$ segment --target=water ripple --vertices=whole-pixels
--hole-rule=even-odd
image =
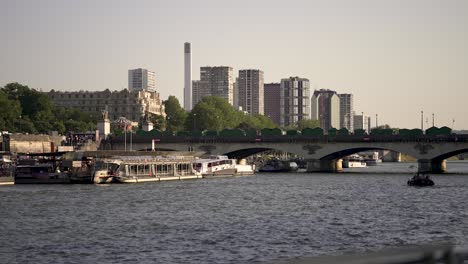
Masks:
[[[253,177],[243,177],[149,184],[119,185],[19,185],[0,188],[0,224],[3,230],[0,245],[1,262],[10,263],[243,263],[268,263],[272,261],[307,256],[356,252],[437,241],[447,241],[460,245],[468,245],[468,203],[464,202],[468,194],[468,177],[461,175],[435,176],[436,188],[411,188],[405,185],[408,174],[345,174],[299,174],[277,175],[260,174]]]

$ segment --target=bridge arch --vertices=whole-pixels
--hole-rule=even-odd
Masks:
[[[245,148],[241,149],[233,151],[226,153],[223,154],[226,155],[230,158],[241,159],[243,159],[256,154],[261,153],[266,151],[275,150],[282,151],[277,149],[271,148]]]
[[[468,153],[468,148],[462,148],[457,150],[451,151],[450,151],[441,155],[435,157],[431,160],[437,161],[440,161],[445,160],[451,157],[464,153]]]
[[[361,152],[375,150],[385,150],[394,151],[398,152],[398,151],[390,149],[385,148],[371,147],[357,147],[353,148],[348,148],[331,153],[319,159],[322,160],[336,160],[341,159],[347,156]]]

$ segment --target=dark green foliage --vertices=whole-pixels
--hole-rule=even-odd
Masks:
[[[441,127],[439,130],[439,133],[443,135],[450,135],[452,133],[452,129],[448,127],[444,126],[445,127]]]
[[[97,118],[87,113],[74,109],[55,107],[45,93],[32,89],[27,86],[16,83],[11,83],[0,89],[0,129],[16,132],[39,133],[46,133],[50,131],[57,131],[62,134],[68,131],[83,132],[94,131],[96,127]]]
[[[450,135],[452,130],[449,128],[445,126],[440,128],[434,127],[432,127],[426,130],[426,135],[434,136],[439,135]]]
[[[227,137],[232,137],[237,136],[241,137],[247,135],[244,133],[246,132],[241,129],[223,129],[219,134],[220,136]]]
[[[420,129],[399,129],[398,134],[404,136],[416,136],[423,135],[423,131]]]
[[[164,130],[166,127],[166,120],[162,115],[158,115],[150,113],[150,117],[149,118],[150,120],[153,124],[153,128],[159,130]]]
[[[376,128],[378,129],[372,129],[370,134],[373,135],[393,135],[393,129],[380,129]]]
[[[220,131],[224,129],[231,129],[238,128],[243,130],[267,128],[272,128],[276,127],[269,117],[261,115],[251,115],[238,111],[224,99],[219,97],[204,97],[201,101],[194,106],[193,110],[189,113],[185,123],[186,130],[213,130]]]
[[[212,136],[216,136],[220,135],[218,133],[218,131],[214,130],[206,130],[208,131],[204,131],[204,136],[209,136],[207,137]]]
[[[411,131],[411,135],[423,135],[423,131],[420,129],[412,129]]]
[[[426,128],[425,134],[428,135],[432,136],[433,135],[438,135],[439,133],[439,128],[435,127],[431,127],[427,129]]]
[[[203,136],[203,135],[202,131],[197,130],[195,131],[191,131],[191,135],[194,137],[199,137]]]
[[[8,99],[8,95],[0,89],[0,130],[4,131],[8,131],[15,132],[19,130],[17,124],[15,124],[15,120],[21,119],[21,106],[19,101],[13,100]]]
[[[296,136],[300,134],[300,131],[296,130],[287,130],[286,133],[286,135],[291,136]]]
[[[246,136],[250,137],[254,137],[258,136],[259,131],[254,129],[247,129],[249,130],[245,130]]]
[[[162,136],[162,132],[161,131],[157,129],[154,129],[150,131],[138,130],[137,129],[136,134],[140,136],[151,137],[160,137]]]
[[[407,136],[411,135],[411,130],[407,129],[399,129],[398,134],[403,136]]]
[[[264,136],[281,136],[283,135],[283,131],[281,129],[277,128],[269,129],[271,128],[265,128],[261,130],[261,135]]]
[[[299,120],[297,123],[297,128],[298,130],[302,130],[306,128],[316,128],[320,127],[320,122],[318,120],[304,119],[303,120]]]
[[[166,130],[162,132],[162,136],[165,137],[170,137],[175,135],[175,134],[174,132],[169,130]]]
[[[349,133],[348,129],[344,128],[342,128],[338,130],[337,133],[339,135],[343,135],[341,136],[345,135],[349,135]]]
[[[181,136],[186,137],[191,136],[191,133],[187,131],[180,131],[176,132],[177,137],[178,136]]]
[[[163,102],[165,108],[166,118],[166,127],[168,130],[175,131],[180,131],[184,130],[184,125],[186,121],[187,115],[187,114],[184,109],[182,109],[178,100],[175,96],[170,96],[167,100]]]
[[[136,133],[136,135],[141,136],[149,136],[150,132],[149,131],[145,131],[140,129],[141,130],[137,130]]]
[[[323,129],[319,127],[315,127],[317,128],[306,128],[302,129],[302,135],[305,136],[319,136],[324,134]]]
[[[367,135],[366,131],[363,129],[355,129],[354,131],[354,135],[358,135],[362,136],[363,135]]]
[[[328,135],[332,136],[336,136],[337,135],[337,131],[339,131],[335,128],[330,128],[328,131]]]

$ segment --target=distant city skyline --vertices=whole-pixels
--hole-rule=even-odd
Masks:
[[[243,69],[263,69],[265,83],[277,82],[295,75],[310,80],[310,90],[329,89],[354,95],[355,111],[372,117],[378,114],[380,125],[388,124],[393,127],[420,128],[420,112],[424,110],[424,127],[431,127],[434,112],[436,126],[448,126],[457,129],[468,129],[468,108],[465,103],[468,98],[468,76],[465,72],[468,67],[468,1],[458,0],[438,1],[434,0],[392,1],[355,0],[270,2],[265,0],[228,2],[211,0],[189,1],[140,1],[136,4],[132,2],[104,1],[1,0],[0,5],[0,86],[13,82],[18,82],[43,91],[120,90],[127,87],[127,73],[129,69],[143,68],[155,72],[157,82],[156,89],[163,99],[175,94],[183,106],[184,98],[184,55],[181,50],[185,42],[190,42],[194,51],[191,59],[193,76],[199,76],[199,67],[226,65],[237,71]]]

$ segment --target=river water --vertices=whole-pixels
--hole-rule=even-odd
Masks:
[[[464,247],[468,247],[468,162],[448,162],[449,174],[432,176],[437,186],[426,188],[407,187],[406,181],[414,169],[407,163],[385,163],[379,166],[357,169],[347,169],[344,173],[322,174],[293,173],[287,174],[257,174],[253,176],[156,183],[119,185],[17,185],[0,187],[0,263],[270,263],[302,256],[333,255],[409,245],[448,242]]]

